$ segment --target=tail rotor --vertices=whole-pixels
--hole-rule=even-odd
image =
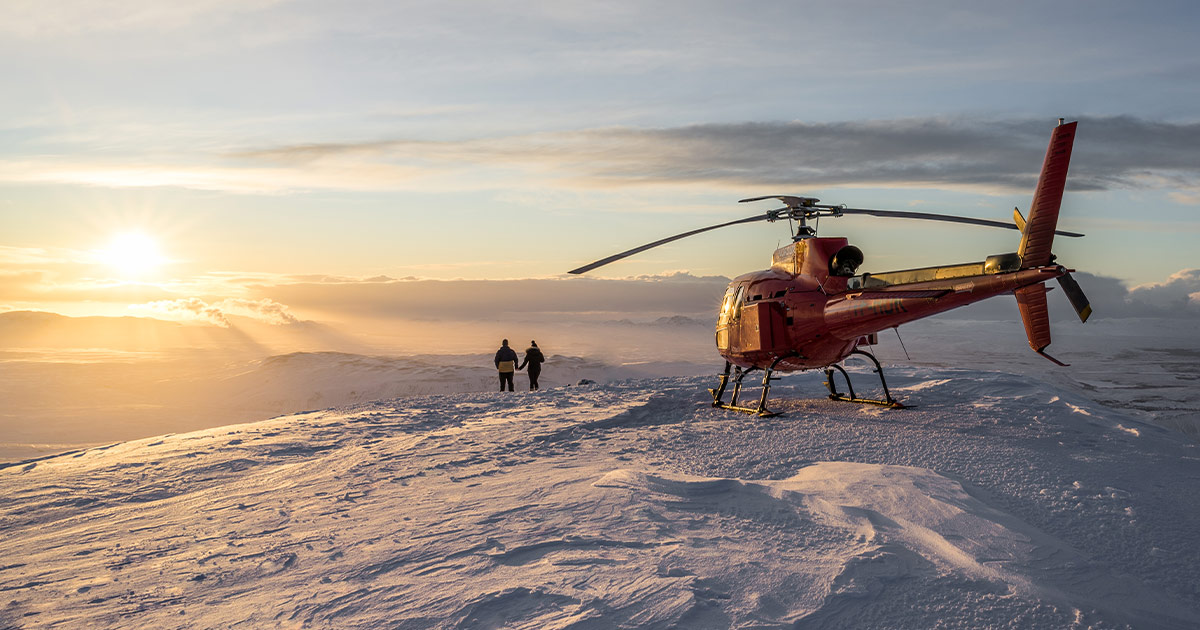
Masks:
[[[1079,317],[1081,322],[1086,322],[1092,312],[1089,300],[1083,292],[1079,285],[1069,272],[1057,279],[1066,296]]]

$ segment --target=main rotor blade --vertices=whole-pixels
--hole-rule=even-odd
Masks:
[[[1082,322],[1086,322],[1092,311],[1090,304],[1079,285],[1069,273],[1057,278],[1060,285],[1070,302]]]
[[[882,210],[850,208],[841,208],[840,212],[844,214],[861,214],[884,217],[932,220],[961,223],[1018,230],[1017,226],[1012,223],[949,215],[919,212]],[[1083,237],[1083,234],[1065,231],[1055,231],[1056,235],[1071,237]]]
[[[672,236],[613,255],[569,271],[570,274],[580,274],[652,248],[690,236],[716,229],[733,225],[773,219],[775,215],[771,212],[694,230]]]

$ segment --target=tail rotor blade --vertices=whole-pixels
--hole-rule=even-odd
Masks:
[[[1026,220],[1017,207],[1014,207],[1013,213],[1014,223],[1019,231],[1024,233],[1026,225]]]
[[[1058,278],[1059,283],[1074,309],[1082,322],[1086,322],[1093,311],[1088,300],[1079,285],[1069,273]]]

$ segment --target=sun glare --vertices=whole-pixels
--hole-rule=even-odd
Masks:
[[[114,236],[106,249],[100,251],[101,260],[122,276],[128,278],[139,278],[152,274],[166,261],[157,243],[152,237],[140,232],[128,232]]]

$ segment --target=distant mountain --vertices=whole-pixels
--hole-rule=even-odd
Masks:
[[[650,321],[637,321],[626,318],[611,321],[606,323],[624,326],[634,326],[638,327],[651,326],[666,326],[670,327],[691,326],[711,326],[715,324],[715,314],[713,320],[703,319],[678,315],[672,316],[663,316]]]
[[[98,348],[131,351],[151,351],[169,348],[226,345],[233,343],[245,343],[236,331],[205,324],[185,324],[144,317],[71,317],[49,312],[13,311],[0,314],[0,345],[7,349],[20,348]]]

